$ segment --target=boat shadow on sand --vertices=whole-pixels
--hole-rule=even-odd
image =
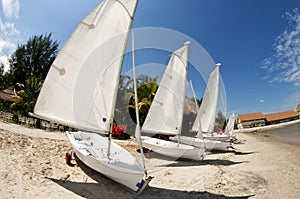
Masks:
[[[205,158],[202,160],[196,160],[184,159],[180,158],[176,160],[173,158],[168,157],[163,155],[152,152],[151,154],[151,158],[154,160],[166,160],[166,162],[161,164],[158,164],[155,166],[160,167],[177,167],[196,166],[212,165],[217,166],[228,166],[240,164],[244,163],[248,163],[250,161],[239,161],[237,162],[229,160],[223,159],[217,159],[211,158],[207,159]],[[250,153],[237,152],[235,153],[240,153],[236,155],[243,155],[252,154],[252,152]]]
[[[228,160],[216,159],[206,159],[199,161],[195,161],[180,159],[173,163],[168,165],[168,167],[176,167],[183,166],[181,167],[190,166],[202,166],[206,165],[223,166],[228,166],[245,163],[248,163],[248,161],[244,161],[236,162]]]
[[[210,152],[213,154],[224,153],[233,153],[235,155],[248,155],[253,154],[258,152],[243,152],[235,150],[229,150],[227,151],[223,152],[225,151],[218,152],[220,151],[214,151]]]
[[[80,167],[87,176],[82,182],[76,182],[62,179],[58,179],[46,177],[48,179],[70,191],[82,197],[91,199],[102,198],[102,199],[109,198],[120,198],[124,199],[131,198],[190,198],[228,199],[226,198],[238,199],[242,199],[250,197],[254,195],[244,196],[228,196],[211,193],[204,191],[205,192],[189,191],[171,190],[155,187],[149,186],[138,196],[131,191],[127,188],[110,179],[99,173],[93,170],[88,167],[77,158],[76,157],[77,166]],[[89,177],[96,182],[87,182]]]

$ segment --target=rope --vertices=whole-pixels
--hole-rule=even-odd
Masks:
[[[123,147],[126,148],[130,143],[131,145],[131,142],[137,138],[133,137],[128,144],[127,144]]]

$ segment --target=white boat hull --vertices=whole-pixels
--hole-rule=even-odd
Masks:
[[[206,139],[196,138],[185,136],[180,136],[180,141],[181,143],[197,147],[205,148],[207,152],[208,151],[227,151],[230,146],[230,142],[226,142],[214,140],[210,140]],[[178,141],[179,137],[177,136],[173,137],[170,137],[171,140]]]
[[[84,163],[91,168],[113,180],[129,188],[134,191],[138,191],[142,187],[144,175],[144,170],[143,168],[136,159],[136,158],[127,151],[115,143],[111,142],[110,156],[109,160],[107,156],[108,142],[108,138],[99,135],[94,133],[74,132],[67,132],[67,136],[72,145],[72,147],[78,158]]]
[[[183,144],[179,144],[175,142],[159,139],[146,136],[141,136],[141,141],[142,139],[143,146],[153,151],[162,155],[178,159],[178,158],[182,158],[194,160],[202,160],[205,154],[205,149]]]
[[[210,140],[225,141],[229,142],[231,138],[231,136],[227,134],[223,134],[217,133],[213,132],[215,133],[206,133],[202,134],[203,138]]]

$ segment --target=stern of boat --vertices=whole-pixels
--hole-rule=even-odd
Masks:
[[[138,185],[137,186],[141,187],[135,192],[136,196],[140,195],[148,185],[150,182],[154,177],[152,176],[148,176],[146,179],[142,180],[142,182]]]

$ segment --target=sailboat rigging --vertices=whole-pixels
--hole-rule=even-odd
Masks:
[[[87,15],[77,27],[59,52],[51,67],[45,80],[36,104],[34,110],[34,114],[38,117],[51,121],[66,125],[81,130],[77,132],[67,132],[67,136],[77,157],[88,166],[138,193],[140,193],[151,179],[145,177],[145,169],[134,156],[124,149],[110,140],[111,136],[105,137],[106,134],[110,134],[117,94],[117,90],[124,53],[138,0],[103,0],[96,8]]]
[[[199,126],[199,122],[201,125],[202,131],[201,133],[212,132],[214,131],[214,126],[216,115],[218,102],[219,92],[219,72],[220,64],[216,64],[216,67],[210,75],[201,105],[194,123],[191,130],[197,132],[197,136],[202,136],[198,130]]]
[[[231,144],[230,142],[223,142],[230,139],[227,133],[221,134],[214,132],[214,126],[217,109],[218,100],[219,92],[219,72],[220,64],[216,64],[216,67],[210,75],[206,89],[204,94],[202,103],[199,110],[196,118],[192,127],[192,131],[197,133],[196,137],[180,136],[182,137],[173,137],[172,140],[180,140],[182,143],[198,147],[204,147],[208,150],[226,151],[230,148]],[[198,107],[197,101],[195,101],[196,107]],[[193,98],[196,98],[195,93]]]
[[[181,133],[184,108],[184,103],[186,88],[188,57],[188,48],[191,42],[186,42],[182,47],[172,53],[172,55],[166,68],[157,91],[154,98],[141,130],[143,134],[149,134],[175,135],[179,136]],[[174,158],[183,158],[197,160],[203,159],[205,150],[202,148],[198,148],[180,143],[177,143],[148,136],[142,136],[142,142],[145,147],[157,153]]]
[[[210,76],[208,82],[207,87],[204,94],[203,100],[201,105],[196,119],[192,128],[192,131],[195,131],[199,133],[197,133],[197,137],[202,137],[206,139],[213,140],[226,141],[230,141],[231,137],[227,132],[222,134],[220,133],[214,132],[214,127],[217,110],[219,96],[220,74],[220,68],[221,64],[219,63],[218,63],[213,71]],[[200,133],[198,129],[198,127],[199,123],[201,123],[201,131]]]
[[[135,61],[134,44],[134,31],[132,31],[132,59],[133,71],[134,95],[135,102],[136,106],[135,105],[136,119],[136,123],[135,136],[139,144],[140,150],[141,153],[143,166],[146,171],[145,164],[144,155],[141,138],[140,127],[139,115],[138,106],[137,86],[136,77],[136,70]]]

